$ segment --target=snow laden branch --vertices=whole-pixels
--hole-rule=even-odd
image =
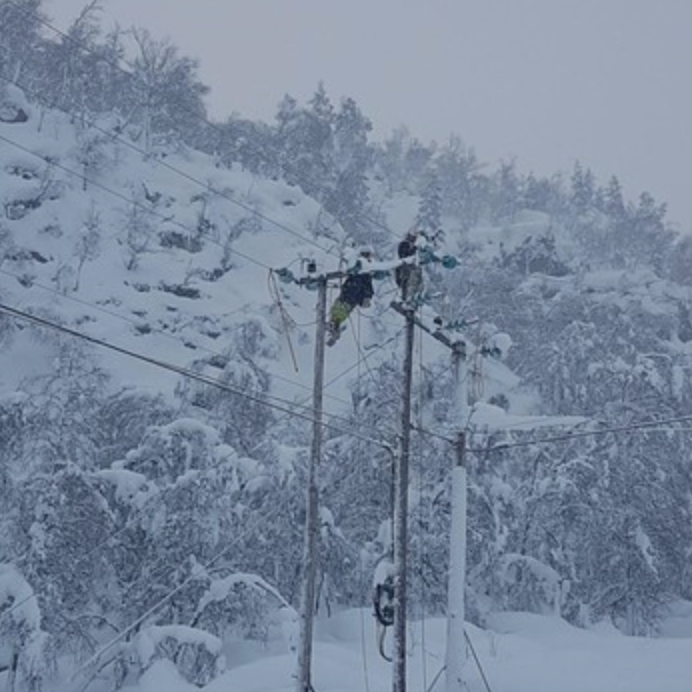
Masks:
[[[0,645],[0,672],[8,671],[8,690],[32,690],[37,692],[42,689],[43,681],[50,676],[53,668],[48,651],[49,636],[41,627],[41,613],[35,594],[31,586],[17,569],[12,565],[0,564]]]

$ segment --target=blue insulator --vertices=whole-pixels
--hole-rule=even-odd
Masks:
[[[430,249],[426,248],[421,248],[418,250],[419,264],[427,264],[437,261],[435,255]]]

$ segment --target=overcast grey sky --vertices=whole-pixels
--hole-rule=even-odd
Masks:
[[[321,79],[335,102],[342,96],[352,96],[375,125],[375,136],[381,137],[403,123],[421,140],[443,142],[454,132],[488,164],[516,157],[520,170],[545,175],[571,170],[577,158],[605,183],[612,173],[619,177],[629,199],[646,190],[669,205],[669,220],[681,231],[692,231],[692,84],[692,0],[102,0],[106,28],[116,22],[148,28],[155,37],[169,37],[185,55],[200,59],[202,79],[213,89],[208,103],[215,117],[235,113],[271,121],[280,98],[288,92],[302,101],[310,97]],[[46,0],[46,8],[61,29],[86,4],[86,0]]]

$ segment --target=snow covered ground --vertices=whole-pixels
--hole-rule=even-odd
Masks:
[[[319,207],[295,189],[276,182],[258,180],[244,172],[217,169],[202,155],[170,156],[164,162],[146,160],[125,146],[102,145],[114,163],[84,195],[76,157],[78,144],[66,118],[55,114],[45,120],[39,133],[35,113],[25,125],[4,126],[3,132],[12,136],[0,146],[0,159],[11,162],[1,176],[3,205],[30,198],[46,175],[55,188],[55,195],[25,217],[6,221],[15,234],[16,258],[1,267],[3,299],[13,307],[54,314],[95,338],[184,367],[220,352],[239,326],[253,316],[271,337],[266,351],[255,360],[273,374],[272,394],[292,403],[308,397],[313,352],[314,295],[295,286],[281,287],[283,302],[296,326],[288,330],[279,317],[268,283],[268,269],[290,267],[300,273],[300,259],[317,258],[320,271],[337,268],[341,243],[313,237]],[[478,692],[692,692],[692,603],[675,607],[656,639],[626,637],[611,628],[579,630],[556,618],[516,613],[497,614],[489,620],[487,629],[469,628],[469,634],[488,683],[473,658],[468,661],[468,690]],[[316,692],[373,692],[391,689],[391,667],[377,653],[373,619],[368,611],[349,611],[319,624],[315,645],[314,685]],[[392,290],[391,280],[378,287],[378,299],[369,312],[357,313],[340,343],[329,351],[327,363],[326,415],[349,406],[348,375],[390,356],[384,348],[402,327],[398,317],[387,312]],[[293,692],[296,656],[278,641],[262,646],[244,642],[227,652],[227,671],[204,689],[208,692]],[[165,231],[194,237],[200,217],[225,231],[258,214],[271,221],[238,235],[227,247],[233,269],[212,280],[225,249],[222,236],[209,238],[193,256],[161,244],[154,231],[130,268],[122,230],[149,198],[141,195],[161,193],[162,198],[148,214]],[[443,690],[444,621],[436,619],[410,627],[409,687],[412,691]],[[677,309],[665,283],[623,273],[594,273],[583,281],[605,301],[643,300],[651,312]],[[20,333],[0,356],[0,395],[12,394],[25,377],[51,370],[52,350]],[[516,393],[519,383],[501,363],[487,363],[488,397],[495,387],[510,399],[512,414],[499,421],[503,429],[577,423],[577,419],[525,420],[532,407]],[[130,384],[157,392],[172,392],[179,377],[103,352],[102,360],[119,386]],[[129,692],[190,692],[196,688],[182,680],[171,663],[159,660]],[[91,222],[101,229],[100,250],[80,263],[79,249]],[[495,429],[500,409],[480,405],[474,410],[474,425]],[[406,228],[413,213],[389,214],[393,228]],[[197,299],[170,291],[170,286],[199,290]],[[200,186],[181,179],[177,167],[205,183]],[[517,242],[533,229],[536,219],[527,219]],[[488,254],[507,237],[488,238]],[[45,158],[61,160],[61,168],[45,167]],[[295,366],[287,342],[287,330],[295,346]],[[432,343],[425,358],[438,356]],[[206,187],[225,192],[212,195]]]
[[[467,688],[472,692],[642,692],[690,692],[692,688],[692,604],[681,604],[672,609],[659,638],[626,637],[613,628],[601,626],[589,631],[576,628],[557,618],[524,613],[501,613],[491,617],[487,630],[469,626],[469,636],[485,677],[485,682],[473,657],[469,656],[467,667]],[[313,684],[317,692],[378,692],[391,689],[391,667],[377,653],[373,619],[368,611],[349,611],[319,624],[314,651]],[[205,688],[206,692],[293,692],[296,657],[290,653],[272,653],[272,646],[253,648],[246,644],[229,653],[228,671]],[[409,630],[408,688],[414,692],[442,691],[444,687],[443,663],[445,623],[442,619],[414,623]],[[138,686],[127,688],[126,692],[190,692],[197,689],[180,679],[171,663],[159,660],[145,675]]]

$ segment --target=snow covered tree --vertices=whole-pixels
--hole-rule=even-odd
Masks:
[[[101,398],[108,378],[87,350],[70,339],[53,340],[50,336],[46,342],[54,348],[54,370],[50,373],[26,379],[21,387],[24,398],[21,415],[22,426],[14,431],[8,447],[14,451],[5,462],[15,467],[36,472],[49,472],[65,463],[74,463],[85,469],[94,467],[96,458],[93,423],[93,417],[100,404]]]
[[[131,114],[122,101],[122,95],[131,89],[132,78],[124,67],[125,53],[122,31],[117,27],[89,45],[90,50],[81,56],[81,68],[83,76],[79,84],[79,92],[81,109],[77,110],[77,115],[84,119],[90,115],[117,114],[119,123],[124,123]]]
[[[692,238],[686,236],[680,238],[676,241],[673,249],[670,254],[669,267],[670,278],[677,283],[687,286],[692,286]]]
[[[596,182],[595,177],[590,169],[586,169],[577,161],[574,166],[571,178],[571,184],[570,201],[576,213],[580,214],[592,208],[596,198]]]
[[[246,119],[236,115],[231,115],[226,121],[217,125],[214,130],[208,133],[207,138],[202,147],[205,150],[215,154],[224,165],[230,167],[236,162],[244,169],[256,174],[260,174],[272,178],[278,177],[280,173],[280,167],[278,159],[278,153],[275,149],[274,135],[270,126],[266,124]]]
[[[19,82],[26,87],[33,88],[40,76],[44,47],[41,31],[42,24],[47,18],[43,10],[43,0],[20,0],[16,1],[0,0],[0,44],[3,48],[0,52],[0,71],[8,78]]]
[[[105,128],[96,124],[96,126],[79,127],[77,134],[77,144],[75,157],[82,169],[82,191],[87,192],[89,181],[99,177],[108,167],[112,160],[112,155],[109,146],[113,139],[104,133]],[[112,120],[102,123],[108,126]]]
[[[434,172],[438,181],[441,199],[441,212],[454,218],[460,223],[462,230],[467,230],[477,223],[485,205],[484,199],[486,183],[480,174],[481,166],[474,152],[466,148],[458,137],[452,137],[436,155],[434,163]]]
[[[522,206],[526,209],[533,211],[539,211],[554,215],[559,212],[563,200],[562,181],[560,176],[555,176],[551,178],[537,178],[533,173],[529,173],[521,182],[522,198]]]
[[[46,63],[50,71],[50,78],[44,86],[45,92],[42,96],[49,105],[75,114],[84,115],[87,110],[85,99],[88,79],[94,75],[88,67],[94,63],[90,59],[91,51],[95,49],[100,33],[97,15],[101,9],[100,0],[91,0],[83,9],[64,34],[58,35],[55,42],[45,43]]]
[[[442,225],[442,196],[440,183],[436,174],[431,174],[421,196],[415,221],[415,227],[424,232],[427,238],[432,242],[439,242],[443,240],[444,236]]]
[[[3,651],[8,657],[6,664],[0,662],[0,673],[7,671],[8,692],[18,692],[23,689],[29,692],[41,692],[44,681],[54,678],[55,662],[51,656],[49,635],[42,629],[41,614],[34,590],[24,577],[13,565],[0,563],[0,639]]]
[[[490,206],[491,220],[495,223],[505,223],[512,222],[520,208],[521,196],[520,179],[516,171],[516,165],[514,161],[501,163],[499,170],[492,180],[492,189]]]
[[[544,235],[536,237],[530,236],[511,252],[502,253],[502,262],[504,267],[512,267],[527,276],[535,273],[539,273],[551,276],[563,276],[570,273],[570,269],[560,257],[555,244],[555,237],[551,235]]]
[[[85,263],[93,260],[97,258],[99,253],[101,236],[101,221],[98,213],[93,206],[88,214],[80,233],[75,250],[75,254],[77,258],[77,266],[75,270],[75,282],[72,290],[78,291],[79,287],[80,276]]]
[[[233,336],[233,343],[220,356],[200,360],[192,366],[199,372],[219,383],[221,388],[193,382],[182,382],[178,391],[190,416],[196,411],[205,411],[208,418],[222,433],[224,441],[248,454],[263,440],[272,421],[271,413],[264,404],[270,385],[270,378],[257,362],[262,358],[272,358],[277,352],[276,336],[263,318],[258,316],[238,323]]]
[[[372,128],[370,121],[365,117],[352,99],[344,99],[334,119],[333,132],[334,150],[333,157],[334,175],[323,195],[325,209],[337,219],[348,234],[358,242],[366,242],[368,230],[365,220],[368,214],[369,194],[367,180],[367,172],[370,165],[371,151],[368,142],[368,134]]]
[[[651,266],[660,273],[667,262],[674,236],[673,232],[667,228],[664,222],[666,211],[666,205],[657,203],[653,196],[645,192],[640,195],[637,206],[630,206],[628,224],[627,253],[628,261],[627,266]]]
[[[325,185],[331,182],[334,176],[333,161],[334,144],[333,139],[334,109],[323,85],[321,83],[309,103],[310,108],[300,107],[295,99],[287,95],[280,104],[276,117],[276,141],[282,173],[288,183],[300,186],[306,193],[323,200]]]
[[[173,417],[173,412],[162,396],[131,388],[127,388],[107,394],[94,413],[94,426],[98,468],[108,467],[114,462],[125,458],[126,453],[140,444],[148,427],[170,422]]]
[[[104,625],[104,616],[116,606],[118,595],[107,589],[112,572],[104,544],[112,528],[110,514],[94,480],[76,465],[66,462],[60,469],[49,474],[36,473],[17,484],[18,501],[12,524],[16,549],[21,552],[23,573],[33,588],[42,613],[43,628],[51,634],[56,652],[77,657],[92,650],[93,636]]]
[[[601,192],[597,199],[599,200],[601,209],[605,213],[615,222],[619,222],[624,220],[626,215],[626,208],[622,188],[619,179],[615,176],[611,176],[607,185]]]
[[[405,175],[401,164],[402,162],[408,136],[408,131],[404,128],[398,128],[383,142],[376,145],[374,153],[374,174],[376,179],[384,183],[387,194],[392,195],[404,190],[406,186]]]
[[[132,200],[128,209],[124,210],[124,237],[121,243],[123,247],[123,260],[127,271],[133,271],[137,269],[141,260],[141,256],[150,249],[155,237],[155,233],[161,220],[156,212],[160,199],[148,197],[146,190],[133,190],[132,195]]]
[[[202,99],[209,89],[199,81],[197,61],[179,56],[177,48],[167,41],[157,41],[146,30],[133,29],[131,33],[138,53],[129,64],[132,75],[130,87],[122,96],[123,107],[136,113],[135,121],[140,128],[146,151],[152,153],[155,145],[175,144],[185,140],[185,132],[199,129],[199,120],[206,118],[206,110]]]

